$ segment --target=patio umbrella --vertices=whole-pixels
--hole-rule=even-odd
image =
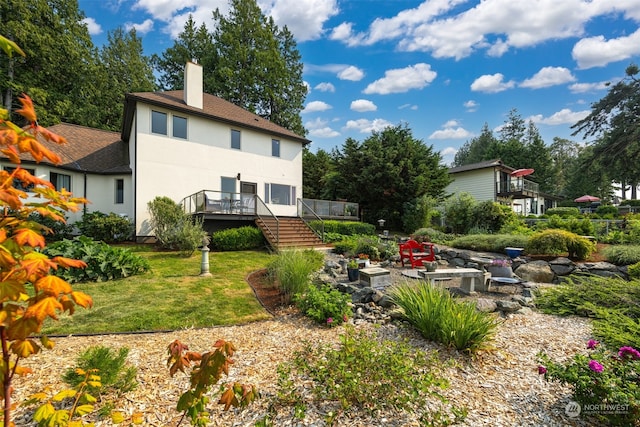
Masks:
[[[534,169],[517,169],[510,173],[511,176],[514,177],[520,177],[530,175],[534,172]]]
[[[594,196],[588,195],[584,195],[580,197],[575,199],[574,198],[574,202],[580,203],[587,202],[595,202],[600,201],[600,198]]]

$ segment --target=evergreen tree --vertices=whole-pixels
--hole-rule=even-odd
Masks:
[[[0,19],[3,35],[18,44],[25,51],[26,57],[0,58],[0,87],[3,107],[11,112],[16,103],[15,97],[23,92],[29,93],[38,109],[39,123],[45,126],[64,121],[72,121],[76,115],[75,108],[95,102],[96,89],[93,84],[97,63],[97,52],[92,42],[86,26],[81,22],[86,16],[79,10],[77,0],[4,0],[0,5]]]
[[[154,54],[152,58],[155,69],[160,73],[159,84],[163,90],[182,90],[184,83],[184,66],[189,61],[195,61],[203,67],[203,75],[204,91],[213,94],[218,92],[215,82],[214,72],[217,65],[216,52],[212,36],[203,24],[198,28],[190,14],[183,30],[178,36],[173,45],[163,52],[161,56]]]
[[[314,199],[323,199],[326,190],[328,193],[328,199],[332,200],[336,200],[335,190],[329,181],[333,168],[332,160],[330,154],[320,148],[315,154],[305,147],[303,153],[303,193],[305,198]]]
[[[454,166],[459,166],[481,162],[487,160],[491,160],[494,158],[488,158],[490,147],[497,143],[497,141],[493,133],[489,128],[487,123],[485,123],[479,136],[473,138],[465,143],[461,149],[456,154],[454,161]]]

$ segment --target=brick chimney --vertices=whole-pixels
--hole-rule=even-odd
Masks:
[[[201,109],[203,108],[203,71],[201,66],[193,62],[187,62],[185,66],[184,77],[184,102],[190,106]]]

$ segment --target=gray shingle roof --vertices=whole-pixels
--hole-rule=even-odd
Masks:
[[[184,91],[177,91],[128,93],[125,97],[125,114],[122,139],[128,141],[130,134],[135,102],[142,102],[203,117],[210,119],[257,130],[297,141],[303,144],[309,144],[309,140],[287,129],[242,108],[228,101],[210,94],[203,93],[203,108],[201,109],[187,105],[184,101]]]

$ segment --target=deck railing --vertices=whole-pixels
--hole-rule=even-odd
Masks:
[[[299,215],[299,216],[320,239],[324,243],[324,222],[321,217],[314,212],[306,203],[303,199],[297,199],[297,207],[298,213],[305,212],[306,214],[305,216]],[[310,221],[317,220],[320,226],[318,230],[316,227],[311,227]]]
[[[496,183],[498,189],[498,193],[509,193],[522,192],[524,191],[534,193],[539,193],[539,184],[525,179],[512,179],[509,181],[503,181]]]
[[[255,195],[255,213],[262,221],[264,227],[271,235],[277,247],[280,241],[279,238],[279,219],[273,213],[259,196]],[[276,227],[270,227],[267,219],[272,220]]]
[[[338,201],[311,199],[306,198],[301,200],[305,203],[298,203],[298,216],[302,218],[308,218],[316,216],[320,217],[322,219],[336,219],[359,220],[358,211],[359,213],[359,207],[358,203],[342,201]]]
[[[222,214],[252,215],[256,215],[256,200],[257,196],[255,194],[226,192],[211,190],[202,190],[183,199],[181,203],[184,212],[191,214],[205,213]]]

